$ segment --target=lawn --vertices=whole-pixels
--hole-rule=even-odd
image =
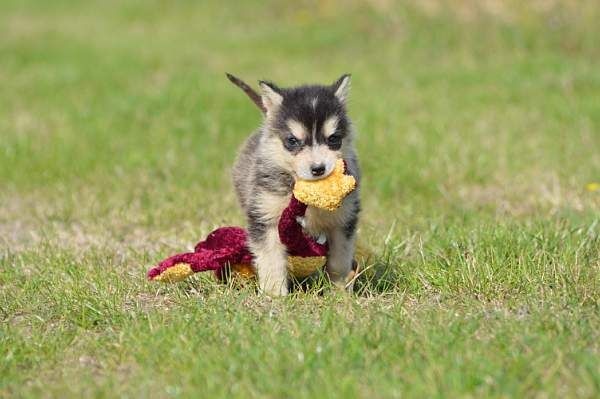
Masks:
[[[61,1],[3,0],[0,4],[0,397],[328,397],[598,397],[600,393],[600,188],[600,134],[600,5],[594,1],[541,0],[528,2],[490,0],[364,1],[233,2],[143,1]],[[260,122],[260,112],[224,77],[229,71],[252,83],[264,77],[284,86],[310,82],[331,83],[345,71],[353,74],[349,109],[359,134],[357,143],[364,174],[359,242],[369,256],[360,259],[364,270],[354,295],[340,294],[323,283],[315,289],[272,300],[257,295],[252,285],[240,288],[217,284],[206,274],[172,286],[146,282],[145,271],[162,258],[188,248],[217,226],[244,224],[228,175],[238,146]]]

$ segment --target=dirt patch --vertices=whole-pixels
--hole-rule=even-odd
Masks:
[[[498,180],[490,183],[475,185],[463,185],[455,189],[448,185],[444,190],[447,195],[454,201],[469,209],[492,208],[498,215],[518,217],[542,213],[552,215],[564,210],[569,210],[580,212],[587,210],[600,210],[600,194],[585,189],[585,185],[579,185],[574,182],[563,183],[555,175],[543,174],[535,180],[510,182]]]
[[[147,223],[143,223],[145,212],[134,204],[123,207],[101,217],[94,215],[92,210],[80,209],[62,209],[63,204],[39,194],[20,195],[13,193],[0,198],[0,249],[15,253],[33,249],[45,245],[74,251],[81,254],[94,249],[108,250],[117,256],[135,255],[162,250],[166,247],[178,252],[188,249],[192,249],[199,237],[209,230],[212,226],[185,220],[179,221],[167,229],[159,227],[148,227]],[[79,203],[87,203],[84,197]]]

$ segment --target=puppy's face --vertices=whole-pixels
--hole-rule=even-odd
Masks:
[[[269,82],[261,82],[263,104],[266,109],[266,127],[272,136],[274,157],[278,163],[299,178],[305,180],[316,180],[326,177],[333,171],[337,159],[342,157],[343,147],[350,138],[350,127],[346,114],[345,105],[350,83],[350,75],[344,75],[331,86],[305,86],[288,89],[282,89]]]

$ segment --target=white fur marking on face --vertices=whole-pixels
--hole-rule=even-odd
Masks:
[[[328,137],[335,133],[339,121],[337,116],[330,116],[324,123],[322,129],[324,137]]]
[[[293,157],[291,157],[288,151],[284,150],[281,140],[274,134],[271,134],[262,136],[261,143],[259,147],[261,152],[264,154],[262,158],[271,165],[275,165],[287,170],[293,170]]]
[[[327,177],[333,172],[337,158],[336,152],[331,150],[325,145],[315,145],[303,150],[294,157],[294,171],[298,177],[304,180],[318,180]],[[325,173],[321,176],[313,176],[311,172],[311,167],[316,164],[321,164],[325,166]]]
[[[311,103],[313,110],[316,109],[316,106],[318,102],[318,97],[317,97],[313,98],[313,99]]]
[[[307,137],[307,133],[306,129],[303,124],[293,119],[289,119],[286,123],[292,134],[297,138],[301,140],[305,139]]]

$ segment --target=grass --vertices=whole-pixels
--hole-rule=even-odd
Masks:
[[[586,184],[600,180],[600,53],[598,45],[600,7],[594,2],[538,1],[526,6],[514,1],[348,2],[244,2],[240,4],[147,1],[74,3],[6,0],[0,6],[0,397],[595,397],[600,390],[600,192],[586,190]],[[218,225],[243,223],[227,176],[238,145],[260,123],[259,112],[223,76],[228,70],[250,81],[267,77],[285,86],[305,82],[331,82],[344,72],[354,73],[350,111],[359,132],[358,143],[364,174],[360,243],[372,252],[354,295],[300,293],[274,301],[258,296],[251,287],[235,289],[200,275],[177,285],[155,285],[144,280],[145,270],[160,259],[190,246]]]

